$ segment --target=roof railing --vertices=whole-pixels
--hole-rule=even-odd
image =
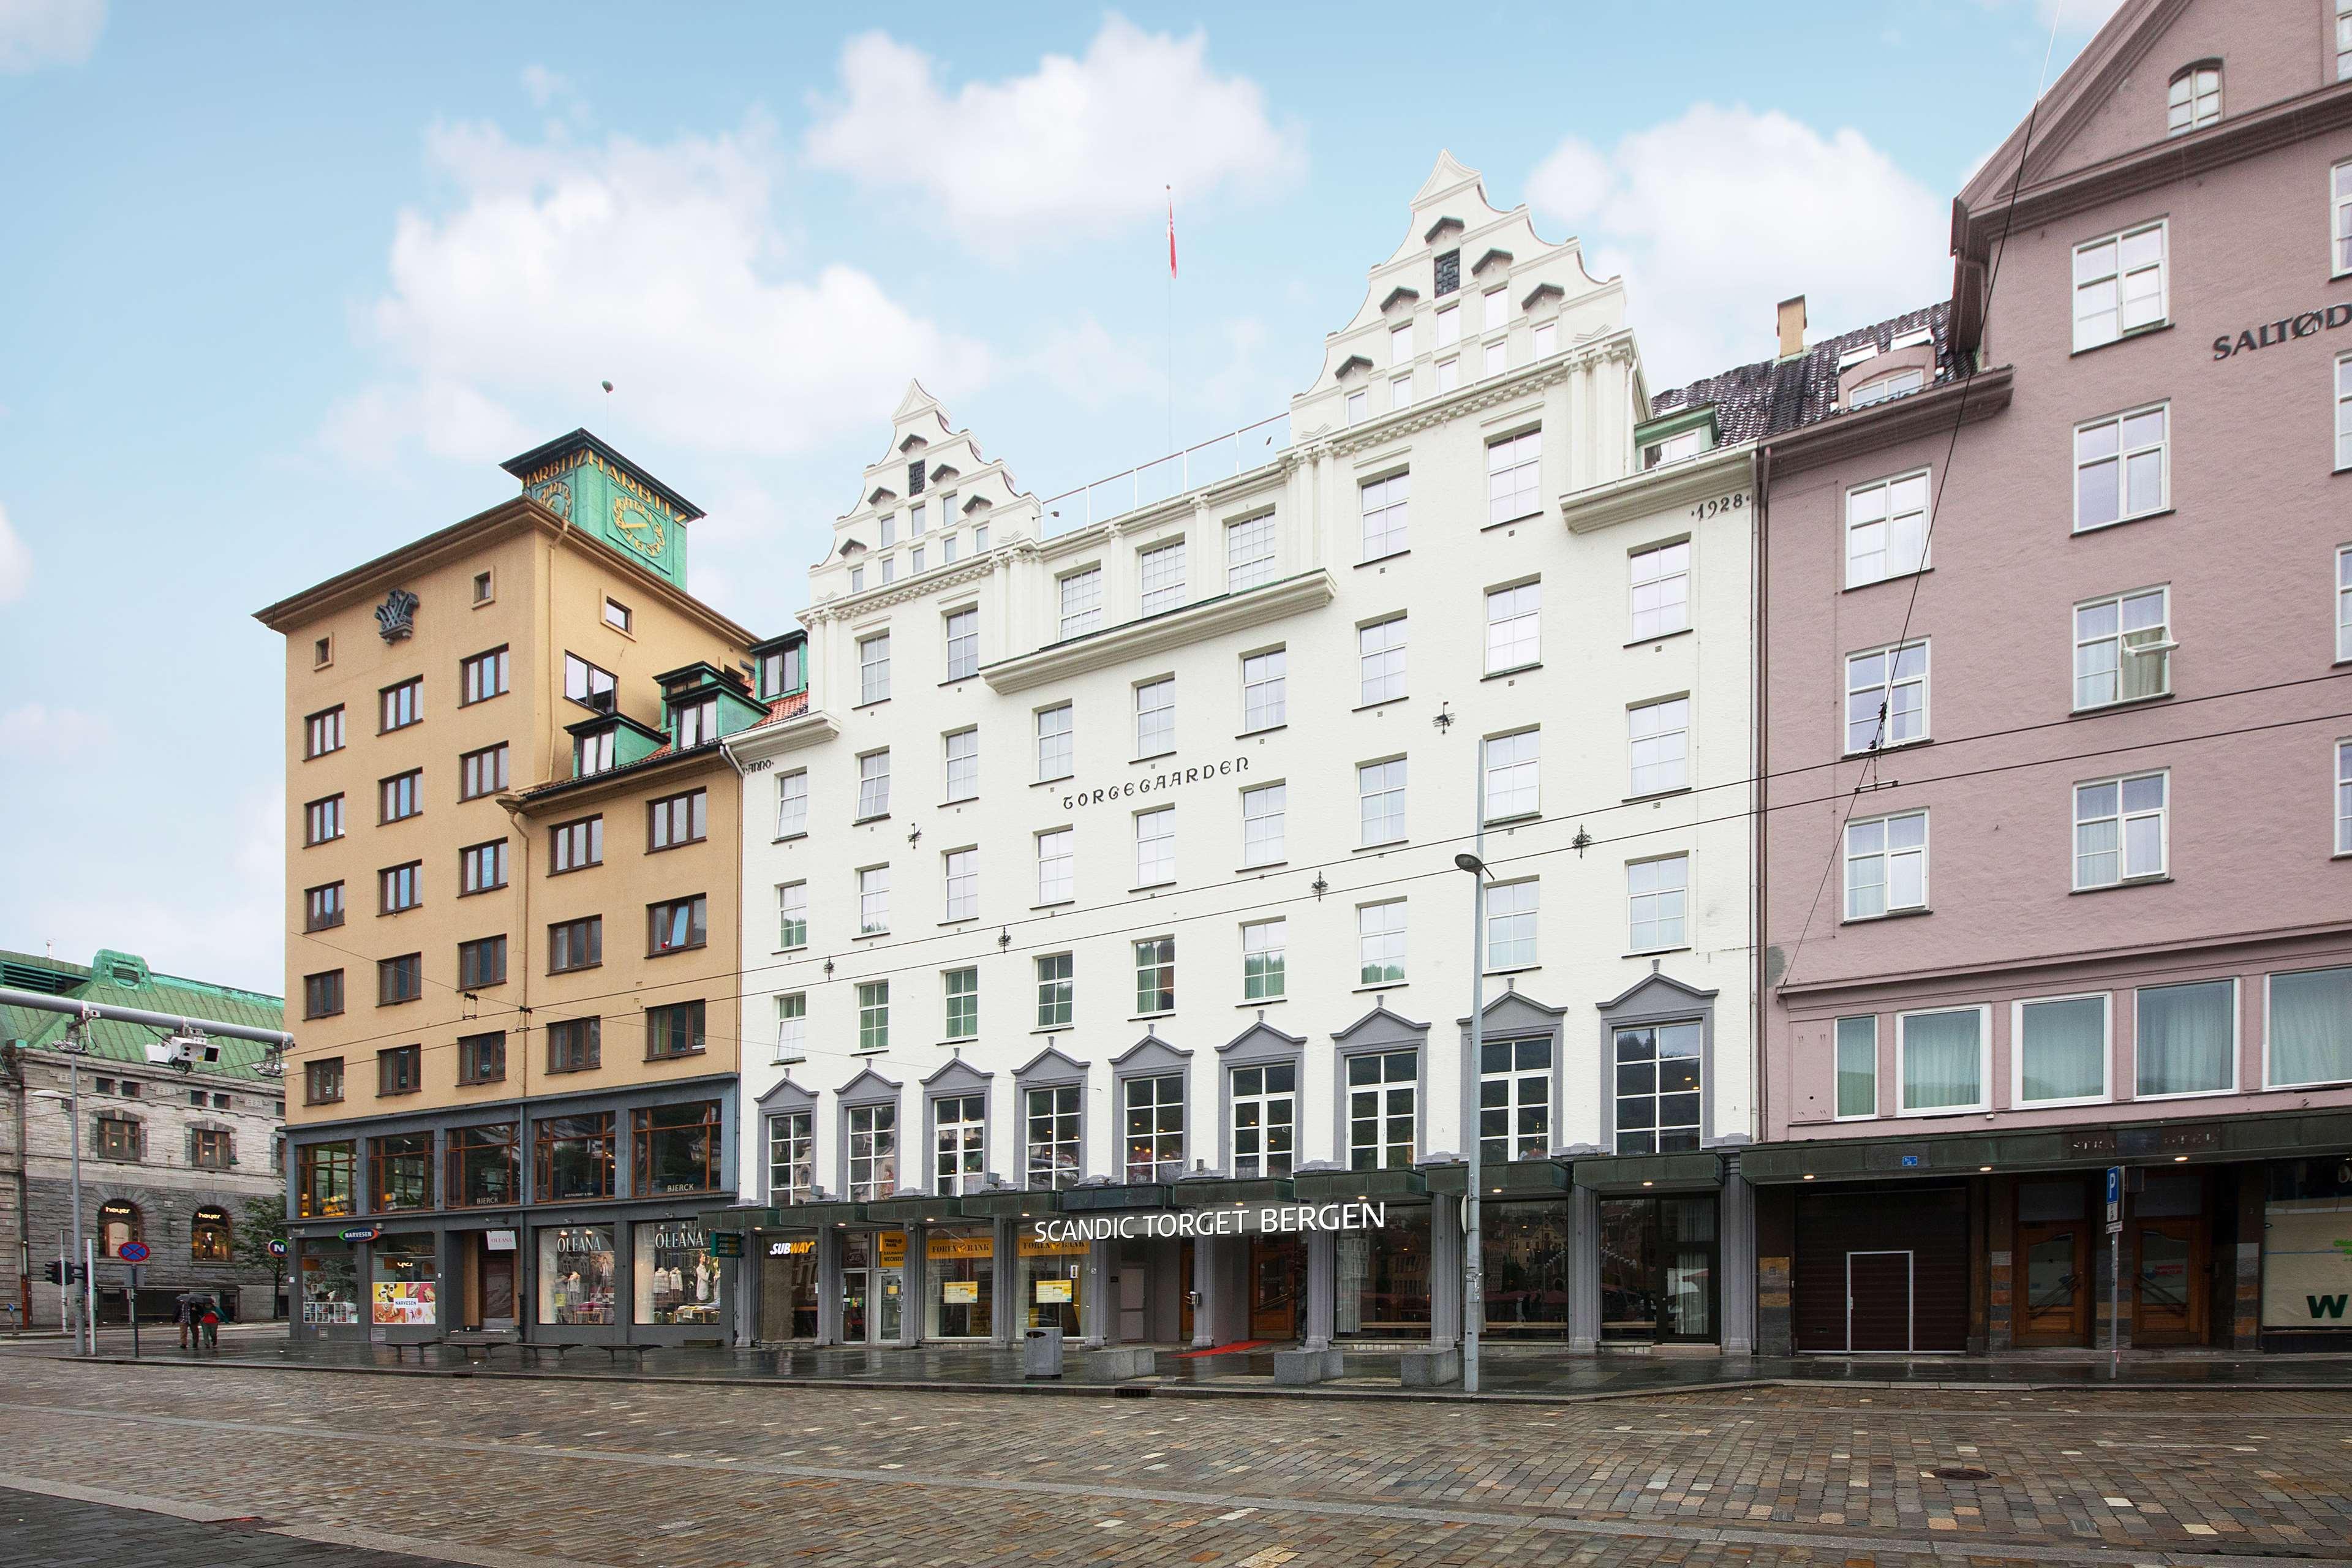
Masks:
[[[1183,494],[1204,483],[1237,476],[1273,459],[1277,434],[1268,428],[1290,418],[1286,411],[1136,467],[1048,498],[1041,502],[1041,537],[1050,538]]]

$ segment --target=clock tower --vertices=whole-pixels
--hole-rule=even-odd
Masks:
[[[703,511],[583,427],[502,464],[521,483],[524,493],[571,523],[682,588],[686,581],[686,525],[704,515]]]

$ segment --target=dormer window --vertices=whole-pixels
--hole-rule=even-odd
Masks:
[[[718,701],[714,696],[698,701],[675,704],[673,708],[673,730],[677,749],[686,751],[718,739]]]
[[[1696,456],[1711,448],[1711,433],[1706,426],[1699,426],[1672,435],[1644,447],[1644,468],[1652,468]]]
[[[1441,298],[1456,292],[1460,286],[1461,260],[1460,252],[1457,248],[1438,255],[1434,259],[1433,288],[1434,296]]]
[[[1920,368],[1913,367],[1866,382],[1853,390],[1848,401],[1848,409],[1857,409],[1919,391],[1925,384],[1925,374]]]
[[[762,654],[758,664],[758,694],[764,701],[801,689],[803,679],[802,673],[804,646],[797,645]]]
[[[590,734],[576,736],[574,742],[574,777],[586,777],[610,770],[614,764],[615,737],[614,730],[607,729]]]
[[[2183,68],[2170,79],[2168,100],[2168,136],[2183,134],[2218,121],[2221,111],[2221,62],[2206,61]]]

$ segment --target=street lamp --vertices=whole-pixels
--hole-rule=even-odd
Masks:
[[[1456,868],[1472,875],[1474,884],[1471,974],[1472,999],[1469,1043],[1465,1068],[1465,1198],[1463,1215],[1465,1265],[1462,1352],[1463,1388],[1466,1394],[1478,1392],[1480,1331],[1483,1320],[1483,1254],[1480,1222],[1481,1161],[1480,1093],[1483,1068],[1483,951],[1486,885],[1492,873],[1479,855],[1464,851],[1454,858]],[[1474,797],[1478,815],[1477,845],[1483,850],[1484,800]]]

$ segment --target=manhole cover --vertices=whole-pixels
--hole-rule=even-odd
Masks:
[[[1946,1480],[1979,1481],[1991,1479],[1990,1472],[1979,1468],[1956,1466],[1937,1468],[1929,1472],[1936,1479]]]

